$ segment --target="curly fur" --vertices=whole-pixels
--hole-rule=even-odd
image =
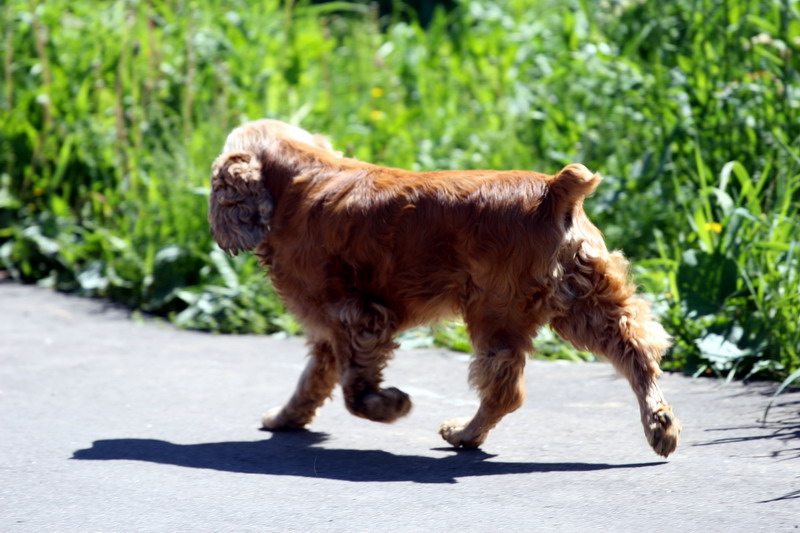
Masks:
[[[620,252],[608,252],[601,234],[583,211],[583,200],[602,180],[582,165],[571,164],[553,176],[526,171],[455,171],[415,172],[378,166],[340,156],[325,138],[278,121],[261,119],[233,130],[213,168],[209,218],[215,241],[230,254],[251,249],[269,271],[275,289],[305,328],[311,348],[310,360],[289,403],[266,414],[262,426],[272,430],[305,427],[339,382],[349,412],[371,420],[390,422],[410,412],[410,397],[396,388],[382,386],[382,373],[396,346],[392,338],[402,330],[458,314],[466,321],[475,353],[468,378],[482,400],[477,413],[470,419],[445,422],[439,432],[452,446],[477,448],[504,415],[520,407],[524,399],[523,370],[537,329],[548,322],[567,342],[608,358],[629,381],[639,403],[645,434],[656,452],[666,457],[676,448],[681,427],[658,388],[659,360],[671,342],[628,280],[628,263]]]

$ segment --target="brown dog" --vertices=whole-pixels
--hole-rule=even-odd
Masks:
[[[252,249],[271,276],[275,288],[304,327],[311,349],[309,362],[289,403],[264,415],[262,427],[272,430],[306,427],[337,384],[341,383],[347,408],[353,415],[388,423],[410,412],[409,395],[393,387],[382,388],[382,372],[396,347],[393,337],[402,330],[461,313],[466,321],[475,352],[468,379],[480,396],[481,404],[473,419],[448,421],[439,432],[454,447],[477,448],[503,416],[519,408],[524,399],[523,370],[537,329],[548,323],[569,343],[607,358],[629,382],[637,397],[646,438],[657,454],[668,456],[677,446],[681,427],[657,386],[660,359],[670,340],[628,280],[628,264],[621,252],[609,252],[599,231],[589,220],[582,207],[584,197],[595,189],[601,178],[576,163],[552,176],[526,171],[460,171],[414,172],[378,166],[340,156],[324,138],[278,121],[264,119],[243,125],[230,133],[221,156],[214,162],[209,218],[215,241],[230,254]]]

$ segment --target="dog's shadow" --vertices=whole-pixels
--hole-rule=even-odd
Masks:
[[[581,463],[509,462],[490,461],[494,456],[481,451],[457,451],[453,449],[436,449],[450,454],[441,458],[410,455],[398,455],[380,450],[334,449],[318,446],[327,439],[328,434],[306,431],[274,433],[268,440],[193,444],[174,444],[166,441],[150,439],[116,439],[95,441],[91,448],[74,451],[73,460],[132,460],[237,473],[313,477],[356,482],[393,482],[408,481],[420,483],[455,483],[461,477],[514,474],[587,471],[654,466],[663,462],[627,464]]]

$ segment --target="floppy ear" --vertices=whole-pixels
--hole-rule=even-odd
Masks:
[[[214,239],[223,250],[234,255],[241,251],[254,249],[263,241],[269,231],[273,209],[273,199],[262,176],[260,161],[254,155],[246,153],[231,153],[220,156],[214,163],[212,169],[212,182],[208,217]]]

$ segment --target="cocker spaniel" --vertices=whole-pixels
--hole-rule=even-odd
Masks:
[[[265,119],[244,124],[229,134],[221,156],[213,164],[209,219],[214,240],[227,252],[254,251],[284,302],[305,328],[311,357],[287,405],[269,411],[263,418],[263,429],[276,430],[306,427],[339,382],[349,412],[374,421],[391,422],[410,412],[410,396],[396,388],[382,386],[382,373],[397,346],[393,337],[403,330],[459,314],[465,319],[474,349],[468,380],[480,395],[480,405],[473,418],[447,421],[440,427],[440,435],[454,447],[478,448],[502,417],[520,407],[524,398],[523,370],[537,330],[546,323],[573,345],[607,358],[629,382],[637,398],[645,434],[655,452],[666,457],[677,447],[681,426],[658,387],[659,360],[671,341],[628,279],[628,262],[620,251],[608,251],[601,233],[590,221],[583,209],[583,198],[595,189],[602,178],[579,164],[570,164],[553,176],[529,171],[484,170],[416,172],[379,166],[344,157],[333,149],[326,138],[278,121]]]

